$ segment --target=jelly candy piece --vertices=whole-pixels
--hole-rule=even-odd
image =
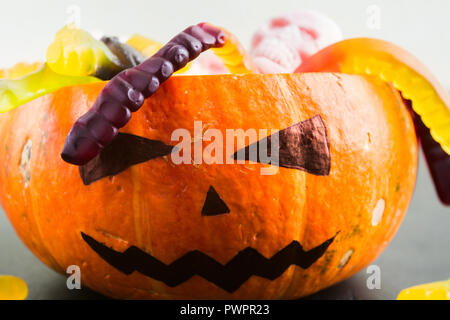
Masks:
[[[38,69],[42,66],[42,62],[28,63],[21,62],[8,69],[4,69],[0,70],[0,79],[13,79],[21,77]]]
[[[226,74],[230,74],[230,72],[225,66],[221,58],[211,51],[205,52],[194,61],[192,62],[192,66],[186,74],[193,75],[205,75]]]
[[[56,73],[72,76],[85,76],[96,75],[97,70],[110,70],[116,73],[122,71],[121,65],[119,60],[103,42],[94,38],[87,32],[70,25],[61,29],[56,35],[53,41],[47,49],[46,57],[46,61],[49,67]]]
[[[149,57],[155,54],[162,46],[162,44],[151,39],[150,39],[138,34],[133,34],[125,43],[132,47],[138,51],[143,55],[146,57]]]
[[[114,68],[112,69],[107,67],[100,67],[100,69],[96,71],[96,76],[103,79],[110,79],[121,71],[126,69],[131,68],[139,64],[145,60],[144,56],[138,51],[132,47],[124,43],[120,42],[117,37],[102,37],[101,40],[110,50],[117,58],[119,63],[119,68]]]
[[[114,139],[119,128],[124,126],[129,120],[132,112],[137,111],[142,105],[144,99],[150,97],[158,88],[167,79],[177,70],[183,67],[190,61],[197,57],[200,53],[213,47],[222,47],[226,41],[226,35],[220,30],[205,24],[200,24],[189,27],[173,38],[154,55],[136,67],[124,70],[107,83],[91,109],[75,122],[66,139],[61,155],[66,162],[78,165],[85,164],[99,154],[102,149]]]
[[[340,72],[352,74],[372,74],[378,76],[384,80],[392,82],[397,89],[401,91],[404,97],[412,101],[412,108],[421,118],[423,122],[429,129],[434,140],[438,142],[446,153],[450,155],[450,95],[423,63],[407,51],[392,43],[383,40],[367,38],[355,38],[338,42],[323,49],[302,63],[296,72]]]
[[[227,40],[224,46],[217,48],[213,48],[212,51],[221,59],[223,63],[230,73],[236,74],[259,73],[256,67],[253,63],[252,59],[250,55],[244,48],[236,37],[225,29],[219,28],[226,34]],[[217,28],[212,26],[206,25],[205,28]]]
[[[342,40],[342,32],[335,22],[321,13],[310,10],[303,10],[296,12],[287,14],[274,18],[259,28],[252,38],[252,42],[251,53],[255,64],[260,72],[265,73],[292,73],[307,58],[321,49],[335,42]]]
[[[450,300],[450,279],[444,281],[434,282],[415,286],[402,290],[397,297],[397,300]]]
[[[144,61],[144,56],[138,51],[132,47],[124,43],[120,42],[117,37],[102,37],[101,41],[106,44],[113,54],[119,59],[120,65],[122,69],[127,69],[135,66],[139,64]]]
[[[6,275],[0,275],[0,300],[23,300],[27,297],[28,293],[28,288],[24,280],[14,276]]]
[[[62,75],[54,72],[49,68],[47,64],[43,64],[41,68],[20,78],[14,79],[0,79],[0,112],[6,112],[40,96],[53,92],[62,87],[85,83],[99,82],[100,80],[94,77],[79,77]]]

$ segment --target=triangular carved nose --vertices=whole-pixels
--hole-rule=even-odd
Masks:
[[[202,215],[205,216],[211,216],[223,214],[226,214],[230,212],[230,210],[226,204],[220,197],[218,193],[216,191],[211,185],[208,191],[202,210]]]

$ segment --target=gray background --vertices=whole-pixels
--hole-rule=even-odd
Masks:
[[[2,1],[0,13],[0,36],[1,42],[0,67],[9,66],[20,60],[33,61],[44,58],[47,46],[52,41],[54,34],[74,15],[70,15],[72,5],[79,6],[81,27],[97,35],[105,34],[121,36],[125,38],[136,32],[164,42],[188,25],[206,21],[225,27],[237,35],[244,45],[248,46],[253,33],[261,24],[271,17],[303,8],[320,10],[338,23],[345,37],[358,37],[365,36],[381,38],[394,42],[412,52],[430,68],[443,83],[450,87],[450,44],[448,32],[450,28],[450,1],[446,0],[216,0],[124,0],[55,0],[51,1],[27,0]],[[367,11],[374,4],[380,9],[380,29],[372,29],[367,26],[369,18]]]
[[[356,0],[326,1],[250,0],[206,1],[108,1],[3,1],[0,13],[0,38],[2,42],[0,57],[0,67],[7,67],[18,61],[44,60],[45,51],[55,32],[70,19],[73,5],[80,9],[81,26],[98,36],[104,34],[117,35],[125,38],[136,31],[163,42],[189,24],[206,21],[226,27],[240,38],[245,45],[249,44],[253,32],[263,22],[273,16],[301,8],[318,9],[333,18],[341,27],[345,37],[364,36],[383,38],[394,42],[411,51],[430,68],[446,87],[450,88],[450,38],[448,34],[450,27],[450,0],[402,0],[374,1]],[[368,275],[365,270],[335,286],[314,295],[308,299],[394,299],[401,289],[417,284],[450,278],[450,232],[450,210],[439,203],[422,157],[421,156],[416,188],[408,213],[398,233],[390,245],[374,263],[381,268],[381,289],[369,290],[366,285]],[[0,209],[0,274],[11,274],[24,278],[30,289],[29,299],[82,299],[102,297],[85,288],[71,291],[66,288],[65,278],[48,269],[28,251],[15,234],[4,213]],[[380,29],[372,29],[368,27],[367,7],[377,5],[380,10]]]

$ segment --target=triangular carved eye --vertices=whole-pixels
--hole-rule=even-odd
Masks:
[[[279,145],[278,146],[279,158],[278,163],[274,163],[270,162],[270,164],[287,168],[302,170],[315,175],[324,176],[329,175],[330,169],[330,153],[329,142],[325,125],[319,114],[309,119],[286,128],[278,132]],[[270,156],[272,135],[254,143],[234,153],[232,156],[235,160],[250,160],[250,148],[256,144],[257,156],[256,158],[257,162],[268,163],[260,158],[260,148],[265,148],[261,146],[267,146],[267,155]]]
[[[211,216],[223,214],[226,214],[230,212],[230,210],[226,204],[220,197],[218,193],[216,191],[211,185],[208,191],[202,210],[202,215],[205,216]]]

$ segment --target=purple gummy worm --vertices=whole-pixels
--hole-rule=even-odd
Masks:
[[[131,112],[137,111],[142,105],[145,99],[151,96],[159,87],[165,81],[176,71],[183,67],[190,61],[194,59],[202,52],[212,47],[221,47],[225,44],[226,36],[221,30],[205,23],[200,24],[189,27],[172,39],[154,55],[137,66],[120,72],[108,82],[101,92],[91,109],[75,122],[66,138],[61,155],[62,159],[69,163],[82,166],[99,154],[104,147],[111,143],[118,133],[118,129],[126,125],[131,117]]]

